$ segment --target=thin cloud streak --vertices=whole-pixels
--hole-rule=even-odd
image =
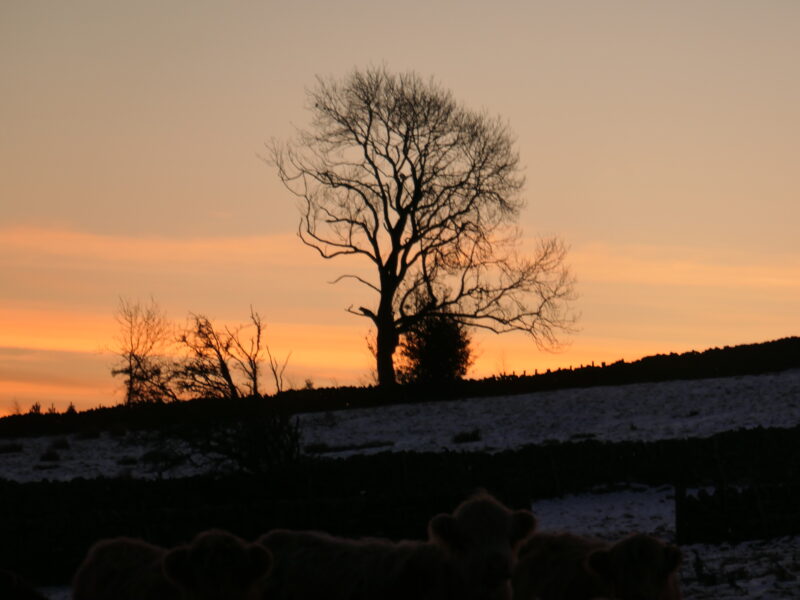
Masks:
[[[91,353],[101,352],[111,341],[111,333],[116,331],[116,325],[110,310],[107,315],[99,315],[94,312],[60,310],[53,304],[41,310],[16,307],[0,307],[0,349],[50,350]]]
[[[98,264],[146,264],[158,269],[190,265],[217,266],[232,264],[244,266],[270,265],[294,267],[312,265],[317,261],[311,250],[306,251],[295,234],[278,234],[259,236],[194,238],[190,239],[171,239],[158,237],[111,236],[64,229],[22,227],[0,228],[0,256],[6,256],[5,263],[12,257],[14,264],[38,263],[43,260],[57,262],[92,261]]]
[[[681,286],[691,286],[721,288],[773,289],[777,291],[795,292],[800,291],[800,261],[794,256],[781,255],[761,256],[759,263],[748,256],[738,256],[733,251],[723,258],[716,252],[661,246],[592,244],[570,253],[570,259],[581,280],[586,282],[625,283],[674,287]]]

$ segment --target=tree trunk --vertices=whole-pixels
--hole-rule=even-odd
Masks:
[[[238,390],[233,380],[227,361],[218,347],[214,349],[219,365],[220,375],[224,381],[228,389],[229,399],[237,399],[239,396]]]
[[[378,386],[392,386],[396,384],[395,371],[393,361],[393,355],[399,343],[399,337],[396,331],[393,319],[390,314],[388,318],[379,319],[377,325],[377,335],[376,354],[378,381]]]
[[[134,391],[135,387],[134,376],[135,378],[134,369],[134,363],[133,354],[131,351],[128,355],[128,379],[127,384],[126,405],[132,405],[135,399],[135,395]]]

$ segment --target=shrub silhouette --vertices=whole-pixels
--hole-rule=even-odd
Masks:
[[[476,428],[476,429],[468,431],[460,432],[454,435],[452,439],[453,443],[467,443],[480,441],[482,437],[480,429]]]
[[[207,459],[216,460],[219,467],[252,474],[265,473],[276,467],[294,463],[301,457],[301,429],[298,421],[291,413],[272,404],[262,397],[239,398],[236,416],[218,419],[214,421],[181,427],[174,432],[190,447],[192,452],[204,455]]]
[[[4,454],[17,453],[22,451],[23,447],[20,443],[13,442],[8,443],[0,444],[0,454]]]
[[[470,341],[466,326],[451,316],[447,315],[431,315],[420,320],[405,334],[401,343],[400,353],[401,363],[398,369],[398,378],[403,383],[434,384],[449,383],[463,378],[472,362]]]
[[[40,457],[40,461],[45,462],[56,462],[60,460],[60,456],[56,450],[52,449],[47,449]]]

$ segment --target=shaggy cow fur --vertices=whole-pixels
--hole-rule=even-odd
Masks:
[[[681,554],[678,548],[643,534],[635,534],[611,545],[600,540],[563,533],[538,533],[530,538],[520,551],[520,557],[513,578],[514,600],[586,600],[603,597],[625,600],[681,600],[677,571],[681,561]]]
[[[118,538],[100,541],[92,547],[73,580],[73,600],[248,600],[259,598],[264,579],[271,565],[269,553],[259,545],[246,543],[237,537],[223,531],[208,531],[198,535],[191,544],[168,550],[132,538]]]
[[[429,541],[403,541],[398,543],[377,539],[348,540],[317,532],[272,531],[261,538],[260,542],[271,551],[275,561],[264,598],[271,600],[457,600],[511,600],[510,579],[519,545],[535,530],[535,519],[529,511],[512,511],[487,494],[482,493],[461,504],[452,515],[438,515],[429,521]]]

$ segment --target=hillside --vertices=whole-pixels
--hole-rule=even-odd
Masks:
[[[60,414],[22,414],[0,418],[0,437],[65,434],[79,431],[90,432],[111,429],[147,430],[189,423],[212,423],[227,419],[237,419],[274,410],[292,414],[471,398],[507,396],[568,389],[623,385],[637,383],[704,379],[779,372],[800,367],[800,337],[790,337],[773,341],[697,351],[654,355],[631,362],[620,361],[610,364],[588,365],[542,373],[505,374],[478,380],[467,380],[443,387],[396,386],[392,389],[369,387],[347,387],[292,390],[272,396],[236,400],[198,400],[176,403],[108,407]]]

